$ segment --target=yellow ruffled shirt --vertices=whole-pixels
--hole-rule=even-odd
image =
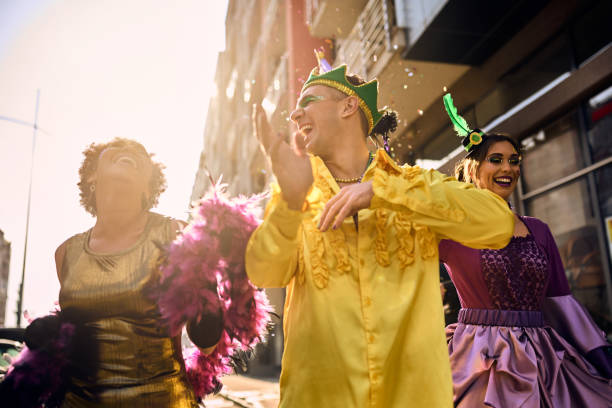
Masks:
[[[307,198],[307,209],[303,212],[290,210],[276,187],[266,210],[264,220],[249,241],[246,256],[247,273],[253,284],[262,287],[287,287],[284,315],[285,346],[280,383],[282,408],[349,407],[362,408],[452,407],[452,383],[444,329],[444,320],[439,283],[438,242],[442,239],[451,239],[473,248],[500,248],[507,245],[513,233],[514,218],[505,201],[489,191],[478,189],[435,171],[408,166],[399,167],[380,149],[365,173],[363,181],[372,181],[374,193],[370,208],[358,212],[358,230],[350,216],[339,229],[320,232],[317,227],[324,204],[340,190],[321,158],[311,157],[315,184]]]

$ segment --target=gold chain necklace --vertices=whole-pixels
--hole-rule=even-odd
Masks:
[[[357,177],[348,179],[338,178],[334,178],[334,180],[338,183],[355,183],[360,182],[362,176]]]
[[[373,155],[370,151],[367,164],[363,174],[357,177],[351,178],[335,178],[334,176],[334,180],[338,183],[350,184],[351,183],[359,183],[365,173],[365,172],[371,163],[373,159]]]

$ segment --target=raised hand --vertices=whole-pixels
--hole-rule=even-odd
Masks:
[[[307,194],[313,182],[312,167],[303,145],[301,135],[294,134],[294,149],[290,146],[281,135],[272,131],[265,113],[261,105],[257,104],[253,108],[253,127],[257,138],[264,153],[270,162],[283,196],[290,209],[298,210],[302,209]]]
[[[326,204],[321,215],[319,226],[320,231],[326,231],[333,224],[332,228],[335,229],[340,227],[344,219],[355,214],[362,209],[369,208],[373,195],[372,181],[354,184],[344,187],[331,199]]]

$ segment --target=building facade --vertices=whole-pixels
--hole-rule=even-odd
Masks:
[[[496,2],[473,0],[247,0],[230,2],[226,22],[226,50],[218,56],[216,80],[217,96],[211,100],[204,137],[204,148],[191,199],[200,198],[212,179],[222,174],[232,193],[250,193],[262,191],[270,180],[270,171],[252,133],[251,107],[254,102],[262,103],[275,128],[287,134],[292,130],[288,118],[303,82],[316,62],[312,49],[323,47],[332,65],[348,64],[349,70],[367,79],[378,77],[380,85],[379,107],[388,106],[398,112],[400,122],[391,142],[392,155],[398,162],[431,166],[450,174],[463,153],[442,105],[442,94],[451,92],[462,116],[479,129],[507,132],[520,141],[524,149],[521,182],[513,201],[518,213],[539,217],[549,224],[558,244],[574,294],[583,302],[602,328],[612,332],[612,59],[612,26],[607,21],[612,12],[612,2],[605,0],[521,0]],[[274,364],[281,351],[270,351]],[[282,302],[283,294],[277,294],[274,302]]]
[[[5,321],[6,305],[8,294],[8,283],[10,260],[11,250],[11,246],[10,242],[6,241],[4,237],[4,232],[0,229],[0,327],[4,327]]]
[[[290,131],[288,120],[289,106],[294,106],[302,83],[312,69],[314,56],[313,49],[323,47],[328,50],[333,43],[329,40],[314,38],[310,33],[305,21],[304,1],[260,0],[229,0],[226,20],[226,50],[219,54],[215,78],[217,94],[210,102],[204,134],[204,146],[192,193],[191,201],[197,201],[208,189],[212,180],[217,180],[221,175],[231,194],[247,194],[263,191],[270,181],[270,171],[253,132],[251,120],[252,103],[261,103],[268,115],[274,128],[286,133]],[[278,315],[274,329],[265,346],[258,347],[256,361],[248,368],[263,375],[274,374],[268,370],[280,368],[283,347],[282,316],[284,301],[284,288],[265,290]]]
[[[449,88],[471,123],[487,131],[500,131],[508,133],[521,142],[523,150],[522,177],[512,202],[520,214],[538,217],[549,225],[559,248],[573,294],[585,305],[598,324],[608,333],[612,333],[612,286],[611,282],[612,226],[612,29],[604,16],[612,11],[612,3],[605,1],[548,1],[518,32],[479,66],[474,67]],[[455,163],[463,155],[442,142],[452,137],[452,131],[436,124],[445,117],[434,104],[413,126],[423,132],[425,141],[417,157],[441,160],[440,170],[451,173]],[[475,69],[483,72],[469,73]]]

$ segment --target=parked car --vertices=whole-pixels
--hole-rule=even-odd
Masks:
[[[11,359],[18,355],[18,354],[23,347],[23,344],[25,329],[21,328],[0,328],[0,381],[3,379],[9,367]]]

